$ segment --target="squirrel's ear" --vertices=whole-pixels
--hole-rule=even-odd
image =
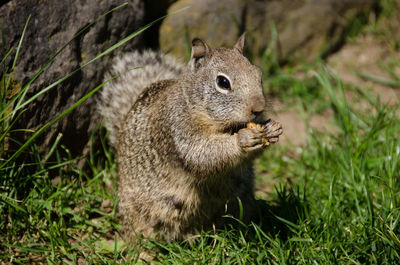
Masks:
[[[210,51],[211,50],[207,43],[203,40],[199,38],[195,38],[192,40],[191,59],[195,58],[196,59],[203,57],[205,57]]]
[[[235,45],[234,44],[234,49],[238,50],[241,53],[243,53],[243,49],[244,45],[246,32],[244,32],[239,38]]]

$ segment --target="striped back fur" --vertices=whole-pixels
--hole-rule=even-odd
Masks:
[[[149,85],[160,80],[171,79],[176,79],[182,72],[184,65],[176,60],[173,56],[160,53],[148,50],[142,52],[136,51],[122,55],[115,60],[111,69],[105,78],[106,80],[116,75],[121,75],[105,85],[102,90],[98,104],[98,109],[104,119],[104,125],[109,132],[109,140],[112,146],[116,147],[118,134],[119,129],[127,114],[138,97]]]

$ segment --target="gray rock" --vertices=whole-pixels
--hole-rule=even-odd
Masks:
[[[166,17],[160,29],[160,47],[162,51],[171,53],[179,57],[187,57],[187,49],[185,42],[194,37],[200,37],[206,39],[213,47],[233,45],[243,30],[247,31],[248,48],[255,57],[262,55],[271,41],[271,29],[275,26],[278,36],[276,45],[279,59],[283,60],[290,58],[312,60],[322,52],[329,50],[342,40],[342,34],[350,19],[364,11],[370,9],[377,0],[246,0],[227,0],[223,1],[215,0],[198,1],[192,0],[179,0],[170,7],[168,14],[186,6],[191,6],[186,11]]]
[[[262,54],[271,41],[271,28],[275,27],[278,33],[277,48],[279,59],[284,60],[288,58],[301,60],[302,59],[313,60],[319,55],[330,50],[336,45],[342,41],[343,36],[342,34],[351,19],[356,16],[372,7],[376,0],[263,0],[250,0],[247,10],[246,19],[246,28],[250,33],[252,46],[250,49],[253,54]]]
[[[240,0],[223,0],[225,1],[211,0],[198,1],[192,0],[180,0],[171,5],[168,11],[169,14],[185,7],[191,7],[183,11],[169,16],[163,21],[160,30],[160,48],[163,52],[172,54],[181,59],[186,59],[189,55],[190,41],[195,37],[204,38],[212,47],[227,46],[231,46],[235,44],[243,29],[243,17],[246,5],[246,1]]]
[[[103,13],[121,4],[120,0],[86,1],[79,0],[63,1],[51,0],[47,1],[35,0],[12,0],[0,6],[0,25],[3,26],[6,50],[17,45],[27,19],[30,14],[31,18],[28,26],[14,73],[14,89],[18,89],[29,81],[54,53],[83,28]],[[143,26],[144,8],[143,0],[130,0],[127,5],[109,14],[101,19],[72,42],[55,60],[50,66],[32,85],[26,97],[28,98],[50,84],[76,69],[106,49]],[[113,57],[123,52],[132,50],[140,46],[142,41],[140,35],[112,53],[94,62],[45,94],[28,106],[27,110],[18,121],[14,128],[27,128],[36,130],[57,116],[103,81],[103,75],[110,65]],[[93,129],[100,123],[100,119],[96,112],[95,103],[95,97],[91,97],[83,104],[69,114],[48,130],[38,141],[40,151],[46,152],[59,132],[63,134],[62,142],[75,156],[87,152],[88,142]],[[31,135],[18,133],[12,136],[22,141]]]

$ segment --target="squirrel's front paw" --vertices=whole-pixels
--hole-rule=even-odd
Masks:
[[[249,152],[261,149],[264,147],[263,141],[263,137],[264,133],[263,132],[256,129],[250,128],[243,128],[238,131],[238,138],[239,144],[242,149],[247,152]]]
[[[283,131],[280,123],[270,119],[264,124],[256,124],[252,122],[248,123],[246,128],[239,130],[238,134],[239,138],[239,143],[242,148],[246,151],[251,151],[259,149],[265,147],[269,146],[270,143],[274,143],[278,142],[279,138]]]
[[[269,143],[274,143],[278,142],[279,138],[283,131],[281,123],[275,121],[270,119],[271,120],[268,120],[264,126],[263,130],[264,134],[264,140],[265,138],[268,142]]]

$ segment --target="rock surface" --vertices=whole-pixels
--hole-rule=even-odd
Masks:
[[[371,8],[377,0],[303,0],[263,1],[251,0],[247,10],[246,21],[246,29],[252,33],[253,40],[251,50],[255,54],[262,54],[270,42],[271,31],[271,27],[275,27],[278,34],[277,47],[278,55],[279,59],[284,60],[289,58],[313,60],[319,55],[327,52],[338,44],[343,41],[342,34],[352,18]]]
[[[52,55],[82,29],[91,22],[107,11],[121,4],[120,0],[87,1],[77,0],[66,1],[46,0],[13,0],[0,5],[0,25],[3,26],[6,50],[17,45],[27,18],[31,16],[13,76],[15,88],[19,88],[28,82],[33,75],[41,68]],[[70,44],[63,52],[59,54],[50,66],[32,85],[26,97],[28,98],[67,74],[77,69],[100,53],[141,27],[143,25],[144,5],[141,0],[130,0],[127,5],[103,17]],[[28,128],[36,130],[54,118],[102,82],[104,73],[110,65],[113,57],[122,52],[132,50],[140,45],[142,41],[140,35],[124,45],[111,54],[94,62],[42,96],[32,103],[18,121],[14,128]],[[95,97],[91,97],[87,101],[46,131],[39,141],[39,150],[46,152],[59,133],[64,134],[61,141],[75,156],[87,152],[87,144],[93,129],[101,122],[95,108]],[[30,135],[20,133],[13,136],[23,140]]]
[[[341,41],[342,35],[351,18],[372,7],[376,0],[250,0],[246,1],[236,0],[219,1],[215,0],[198,1],[192,0],[180,0],[173,4],[167,13],[170,13],[186,6],[191,6],[186,11],[166,18],[160,29],[160,47],[162,51],[171,53],[179,57],[187,57],[187,49],[185,42],[194,37],[200,37],[206,39],[213,47],[224,46],[230,46],[235,43],[242,31],[246,30],[248,41],[252,46],[248,48],[254,56],[261,56],[271,41],[271,28],[275,27],[278,33],[277,48],[279,59],[284,60],[288,58],[304,58],[312,60],[322,52],[329,50]]]
[[[211,0],[198,1],[192,0],[180,0],[171,5],[168,11],[169,14],[185,7],[191,7],[183,11],[169,16],[163,22],[160,29],[160,49],[166,53],[171,53],[180,59],[188,58],[191,44],[191,40],[195,37],[199,37],[203,38],[213,47],[226,46],[228,47],[234,45],[243,30],[242,24],[246,1],[238,0],[223,0],[225,1]]]

